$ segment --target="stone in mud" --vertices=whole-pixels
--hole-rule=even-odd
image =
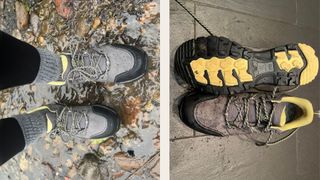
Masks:
[[[23,154],[20,159],[19,162],[19,166],[22,171],[24,171],[28,170],[29,166],[27,158],[26,160],[26,156],[27,155]]]
[[[0,0],[0,10],[3,10],[4,8],[5,0]]]
[[[123,176],[124,174],[124,172],[116,172],[112,174],[112,179],[117,179]]]
[[[38,16],[39,15],[34,14],[36,13],[31,13],[30,18],[30,22],[32,29],[34,35],[37,36],[38,36],[40,32],[39,33],[40,25],[40,20]]]
[[[69,18],[72,16],[73,12],[71,7],[70,6],[70,5],[72,1],[73,0],[55,0],[56,10],[58,14],[64,18],[68,19]]]
[[[138,118],[138,115],[141,111],[141,99],[138,97],[135,98],[133,97],[126,99],[124,103],[122,103],[121,111],[122,111],[123,120],[123,124],[126,126],[135,126],[137,122]]]
[[[29,22],[29,15],[27,10],[24,4],[18,1],[16,1],[15,6],[17,22],[17,28],[20,30],[24,30],[28,28]]]
[[[85,179],[88,179],[103,180],[104,178],[109,176],[109,174],[105,168],[100,169],[100,162],[99,158],[95,155],[91,153],[89,153],[85,155],[81,161],[78,168],[79,170],[80,175]]]
[[[74,166],[69,170],[67,175],[70,180],[71,177],[71,179],[75,177],[77,174],[77,170],[75,166]]]
[[[94,30],[98,28],[98,27],[101,23],[101,21],[99,17],[96,17],[93,22],[92,26],[92,30],[93,28]]]
[[[114,138],[109,138],[109,139],[99,145],[99,152],[104,155],[110,154],[112,151],[116,146],[116,140],[115,142]]]
[[[22,40],[22,36],[19,30],[17,29],[16,29],[12,32],[12,36],[20,40]]]
[[[78,22],[76,34],[81,37],[85,37],[88,33],[90,31],[91,25],[90,21],[88,19],[84,18],[83,18]]]
[[[127,154],[123,152],[119,152],[114,155],[114,158],[116,162],[120,167],[122,169],[126,171],[130,171],[138,169],[143,166],[144,163],[143,160],[137,159],[133,157],[132,157]]]

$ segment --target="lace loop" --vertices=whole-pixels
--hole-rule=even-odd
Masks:
[[[76,111],[71,108],[67,107],[64,107],[61,111],[60,113],[56,112],[57,117],[56,124],[55,128],[51,131],[50,136],[53,140],[56,136],[60,136],[61,137],[63,141],[69,141],[71,137],[76,136],[82,133],[86,133],[89,124],[89,120],[86,112],[84,111]],[[84,127],[80,124],[84,122]]]
[[[271,121],[273,114],[274,108],[271,102],[271,111],[268,111],[267,106],[267,99],[269,99],[269,97],[262,95],[253,94],[249,94],[249,96],[247,97],[236,98],[236,96],[231,96],[228,100],[226,108],[225,117],[226,128],[234,128],[249,129],[251,132],[258,131],[256,130],[268,132],[271,130],[271,125],[272,121]],[[250,101],[253,101],[255,106],[255,110],[256,118],[257,122],[254,124],[249,122],[249,111]],[[228,114],[230,107],[231,103],[235,103],[234,104],[238,113],[237,114],[234,120],[229,120],[229,114]],[[266,125],[263,123],[267,123]]]
[[[95,82],[104,75],[105,77],[107,73],[110,69],[110,59],[107,54],[100,50],[96,48],[93,48],[93,52],[89,54],[86,50],[81,51],[84,53],[79,53],[79,43],[77,43],[72,45],[71,44],[70,48],[73,52],[71,54],[71,63],[72,69],[66,76],[66,81],[69,82],[76,81],[74,80],[81,82]],[[104,66],[100,66],[101,64],[102,63],[106,64]]]

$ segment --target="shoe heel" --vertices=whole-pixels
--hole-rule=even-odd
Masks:
[[[307,63],[306,66],[302,72],[300,76],[300,85],[304,85],[309,83],[315,79],[318,73],[319,65],[318,57],[315,54],[315,50],[311,47],[305,44],[303,44],[299,43],[298,45]]]

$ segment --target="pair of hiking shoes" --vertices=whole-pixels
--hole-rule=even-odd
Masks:
[[[127,83],[135,81],[143,76],[147,70],[148,58],[146,53],[142,50],[138,48],[126,45],[111,45],[102,44],[92,49],[86,50],[82,52],[74,52],[68,55],[61,55],[61,63],[62,65],[61,74],[58,81],[48,83],[51,85],[63,85],[68,83],[75,84],[90,82],[117,83]],[[121,122],[119,114],[113,109],[103,105],[77,106],[69,107],[55,104],[40,107],[27,113],[30,114],[44,112],[47,119],[47,131],[53,139],[57,135],[62,136],[62,140],[67,141],[75,137],[89,139],[98,139],[107,137],[113,135],[119,130]]]
[[[181,119],[186,125],[195,130],[207,134],[217,136],[245,135],[257,133],[268,133],[270,137],[263,141],[253,138],[257,145],[270,145],[277,142],[271,142],[271,136],[276,133],[280,134],[291,131],[285,138],[289,137],[297,128],[310,124],[313,120],[314,113],[312,104],[306,99],[284,95],[283,92],[297,88],[298,86],[308,84],[315,78],[318,73],[318,60],[312,47],[305,44],[290,44],[266,50],[255,50],[244,47],[235,42],[223,37],[210,36],[208,37],[201,37],[184,42],[177,50],[175,56],[175,72],[176,78],[179,84],[186,84],[199,92],[186,93],[179,103],[179,114]]]

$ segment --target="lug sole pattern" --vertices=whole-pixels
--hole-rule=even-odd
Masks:
[[[208,36],[190,40],[182,44],[177,50],[175,56],[175,71],[179,79],[197,89],[207,92],[217,94],[232,94],[242,92],[258,85],[289,86],[296,86],[310,83],[316,76],[318,72],[318,59],[315,55],[315,51],[310,46],[303,44],[291,44],[263,51],[255,51],[245,48],[223,37]]]

